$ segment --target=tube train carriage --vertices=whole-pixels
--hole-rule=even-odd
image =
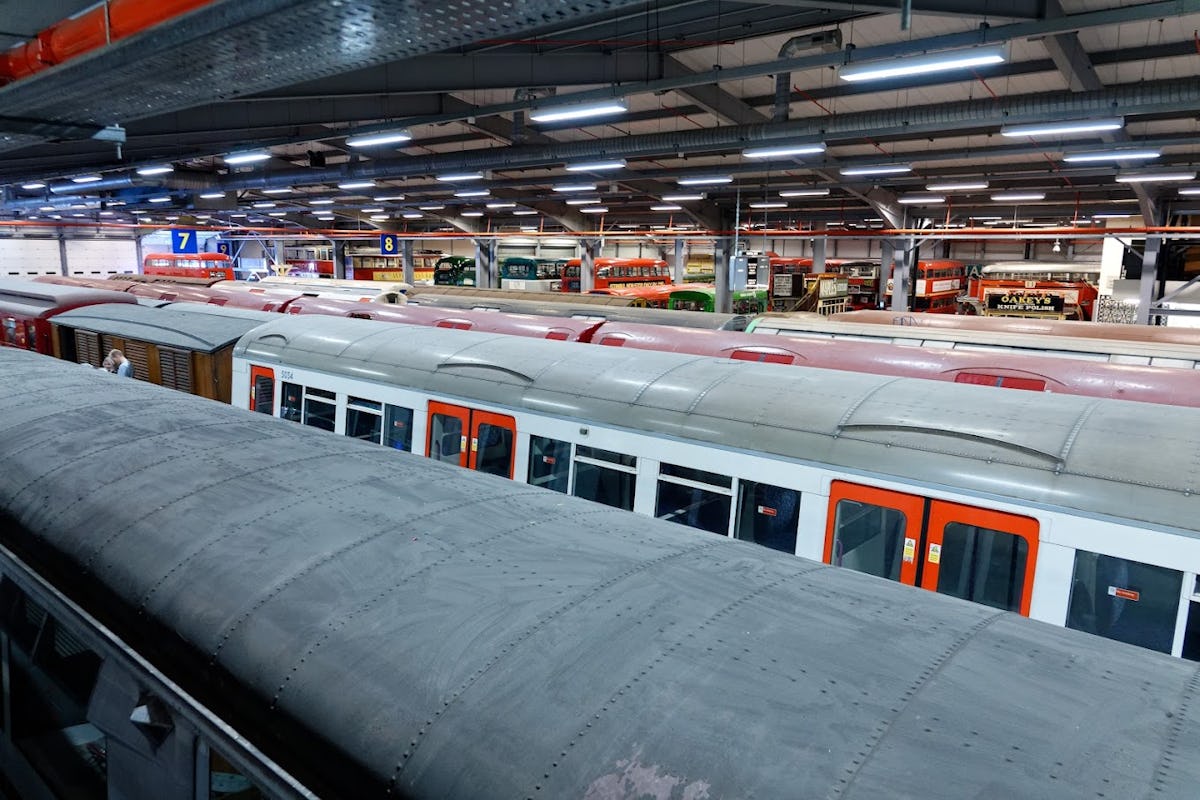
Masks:
[[[1184,657],[1200,659],[1200,594],[1192,595],[1200,568],[1198,448],[1200,410],[1176,407],[1168,416],[1152,405],[951,385],[932,392],[925,381],[578,345],[332,318],[292,318],[272,321],[246,334],[234,348],[233,402],[274,416],[694,527]]]
[[[28,353],[0,350],[0,442],[6,457],[0,476],[0,542],[5,722],[0,744],[4,772],[25,796],[156,798],[202,796],[480,798],[684,796],[961,799],[982,792],[1005,797],[1192,797],[1200,780],[1200,712],[1195,665],[866,576],[691,532],[670,524],[386,451]],[[532,383],[492,368],[506,342],[422,329],[446,386],[504,373],[506,389],[545,410],[569,365],[554,366]],[[766,367],[663,357],[653,369],[630,374],[626,393],[646,412],[674,401],[701,367],[710,393],[689,415],[696,423],[723,404],[733,378],[753,382]],[[313,344],[282,323],[250,344]],[[845,417],[849,441],[826,449],[867,452],[870,437],[851,431],[863,416]],[[339,351],[328,338],[330,362],[350,371],[368,341]],[[583,447],[594,478],[615,465]],[[1056,486],[1060,496],[1087,480],[1068,470]],[[1057,520],[1067,536],[1074,521],[1064,512],[1022,510]],[[872,516],[861,504],[845,500],[844,521]],[[587,435],[615,447],[609,426],[594,425]],[[775,503],[776,521],[792,512],[757,489],[758,504]],[[620,352],[603,352],[611,367],[620,367]],[[1006,463],[993,474],[1033,470]],[[666,455],[686,446],[678,440],[662,444]],[[1045,540],[1037,559],[1062,546]],[[812,511],[806,486],[800,514]]]

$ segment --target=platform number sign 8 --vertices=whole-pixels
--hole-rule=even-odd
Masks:
[[[398,255],[400,250],[399,243],[399,237],[394,234],[380,234],[380,251],[382,256]]]
[[[173,229],[171,232],[172,244],[172,253],[179,254],[193,254],[198,253],[198,247],[196,231],[190,230]]]

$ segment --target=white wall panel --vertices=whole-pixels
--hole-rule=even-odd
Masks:
[[[134,272],[139,271],[135,242],[131,239],[124,240],[110,239],[96,240],[66,240],[68,274],[84,277],[105,277],[113,273]]]
[[[40,275],[61,275],[59,243],[56,239],[13,238],[0,240],[0,277],[30,278]]]

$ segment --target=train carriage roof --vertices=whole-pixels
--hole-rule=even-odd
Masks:
[[[332,319],[280,319],[248,333],[235,349],[236,356],[416,388],[539,412],[831,464],[858,471],[903,476],[938,485],[1178,528],[1193,535],[1200,509],[1200,461],[1200,409],[1174,408],[1168,416],[1156,405],[1032,392],[999,392],[990,388],[664,353],[543,342],[519,338]]]
[[[36,318],[52,314],[59,309],[95,303],[120,303],[133,305],[137,301],[116,288],[109,290],[31,281],[22,279],[0,278],[0,313]]]
[[[216,306],[206,310],[198,303],[196,309],[184,311],[177,308],[178,304],[160,308],[148,308],[135,303],[127,304],[100,304],[67,311],[52,318],[54,324],[113,336],[199,352],[211,353],[228,346],[273,315],[260,312],[249,312],[254,316],[231,315]]]

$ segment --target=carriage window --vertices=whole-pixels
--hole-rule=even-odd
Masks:
[[[1183,575],[1179,571],[1085,551],[1077,551],[1066,627],[1166,653],[1171,653]]]
[[[433,414],[430,419],[431,433],[430,456],[436,460],[453,464],[459,464],[462,450],[463,429],[462,422],[458,417],[441,414]]]
[[[272,374],[254,374],[253,408],[254,412],[269,414],[273,413],[274,393],[274,378]]]
[[[347,402],[346,435],[376,444],[381,444],[382,420],[382,403],[351,397]]]
[[[849,500],[842,500],[837,503],[832,560],[832,564],[899,581],[906,517],[900,510]]]
[[[319,389],[307,388],[305,395],[303,424],[328,431],[333,431],[335,427],[336,403],[335,405],[336,396],[334,392]]]
[[[388,404],[385,408],[385,432],[386,438],[385,445],[397,449],[411,452],[412,446],[412,432],[413,410]]]
[[[477,430],[477,449],[475,461],[475,470],[508,478],[510,474],[509,465],[512,457],[513,431],[506,427],[484,423],[480,423]]]
[[[627,510],[633,510],[636,475],[636,457],[579,444],[576,449],[573,495]]]
[[[540,436],[530,436],[529,484],[539,486],[563,493],[567,493],[570,463],[571,443]]]
[[[721,535],[727,535],[732,501],[732,478],[692,468],[663,463],[660,469],[655,516],[664,519]]]
[[[210,752],[209,761],[209,800],[264,800],[267,796],[233,765],[215,750]]]
[[[1020,611],[1028,546],[1024,538],[1012,534],[957,522],[951,522],[945,526],[941,547],[937,591],[946,594],[1008,611]]]
[[[301,418],[301,405],[303,394],[303,387],[296,384],[284,382],[282,386],[282,396],[280,414],[281,418],[289,421],[300,422]]]
[[[735,530],[736,538],[788,553],[795,554],[800,503],[800,493],[794,490],[752,481],[742,480],[739,487],[738,511]]]

